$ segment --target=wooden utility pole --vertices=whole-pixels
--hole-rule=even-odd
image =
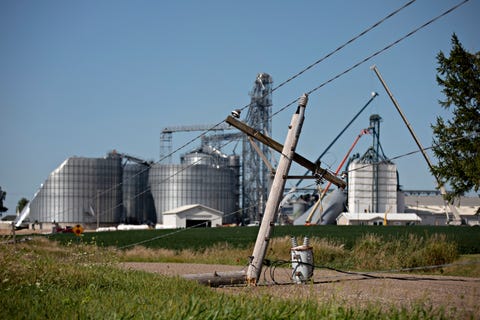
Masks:
[[[11,226],[12,235],[13,239],[13,243],[16,244],[16,238],[15,225],[14,221],[12,221]]]
[[[433,174],[433,165],[429,157],[411,125],[407,119],[401,108],[399,104],[393,95],[380,73],[377,67],[374,64],[371,68],[374,72],[383,86],[385,90],[389,96],[392,102],[402,119],[423,156]],[[446,200],[447,192],[444,185],[438,177],[434,174],[437,183],[437,187],[439,190],[444,200],[446,217],[447,217],[447,223],[457,224],[461,224],[461,218],[456,208],[452,205]],[[454,221],[450,221],[450,219],[447,208],[451,211],[454,217]]]
[[[283,195],[286,180],[293,158],[303,123],[305,109],[308,101],[308,97],[305,93],[299,100],[297,111],[293,114],[289,129],[281,154],[279,162],[267,201],[264,214],[251,259],[247,272],[247,284],[252,285],[256,285],[260,277],[262,266],[276,217],[279,204]]]
[[[295,152],[296,147],[303,123],[305,110],[308,101],[308,97],[305,93],[299,100],[297,110],[292,117],[285,143],[285,146],[229,115],[225,121],[256,140],[281,153],[280,160],[278,164],[269,194],[264,214],[255,245],[253,253],[246,275],[244,271],[238,272],[216,272],[208,274],[192,275],[185,276],[185,278],[196,281],[210,286],[227,285],[245,282],[250,285],[256,285],[260,277],[263,262],[277,215],[278,209],[283,195],[286,179],[291,178],[299,178],[290,176],[288,174],[292,161],[297,163],[311,171],[314,178],[318,180],[324,179],[334,184],[342,189],[346,187],[346,183],[325,169],[320,167],[320,162],[314,163],[303,157]]]
[[[240,271],[220,272],[214,271],[213,273],[197,274],[190,274],[182,275],[183,279],[192,280],[204,285],[211,287],[216,287],[228,285],[245,284],[245,270]]]

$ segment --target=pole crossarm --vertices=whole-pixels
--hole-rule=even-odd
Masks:
[[[312,172],[314,176],[318,179],[325,179],[330,182],[341,188],[346,188],[346,183],[342,180],[331,173],[327,169],[321,168],[319,163],[314,163],[302,156],[295,152],[294,152],[291,160],[306,168]],[[283,148],[282,144],[254,129],[250,127],[244,123],[238,120],[231,116],[228,116],[225,121],[229,124],[243,132],[249,136],[255,139],[271,148],[280,153],[282,153]]]

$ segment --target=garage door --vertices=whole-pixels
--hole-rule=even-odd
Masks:
[[[187,219],[186,222],[186,227],[188,228],[193,227],[197,228],[196,227],[202,228],[207,227],[211,227],[211,221],[209,220],[191,220]]]

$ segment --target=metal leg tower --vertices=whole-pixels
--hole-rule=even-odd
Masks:
[[[379,172],[378,168],[380,157],[379,158],[380,144],[380,123],[382,119],[378,114],[370,115],[370,128],[372,129],[373,141],[373,146],[372,144],[373,151],[372,156],[373,173],[372,204],[371,208],[372,212],[379,212],[379,203],[378,205],[379,197]]]
[[[243,140],[242,156],[243,180],[242,186],[243,206],[243,218],[252,221],[260,221],[262,215],[264,211],[269,186],[271,179],[271,173],[247,137]],[[255,81],[252,92],[250,92],[251,100],[245,122],[251,127],[268,136],[271,137],[272,89],[273,81],[271,76],[265,73],[259,73]],[[270,152],[265,144],[260,146],[262,153],[267,157],[267,161],[271,162]]]

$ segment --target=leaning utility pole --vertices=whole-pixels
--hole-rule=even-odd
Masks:
[[[391,92],[376,66],[374,65],[370,68],[373,70],[386,91],[395,107],[405,124],[415,142],[416,143],[433,175],[433,165],[429,157],[412,127],[402,110],[399,104],[394,97],[392,92]],[[447,223],[457,224],[461,224],[461,218],[457,211],[455,207],[449,203],[446,199],[447,193],[445,187],[439,178],[435,174],[434,176],[437,183],[437,187],[442,195],[445,205],[445,211],[447,219]],[[454,217],[453,221],[449,221],[450,219],[447,208],[451,211]]]
[[[247,272],[247,283],[255,286],[260,277],[262,266],[276,217],[279,204],[283,195],[286,180],[293,158],[303,122],[305,109],[308,101],[308,97],[305,93],[299,100],[297,111],[293,114],[288,133],[283,147],[278,165],[267,201],[264,214],[251,259]]]

